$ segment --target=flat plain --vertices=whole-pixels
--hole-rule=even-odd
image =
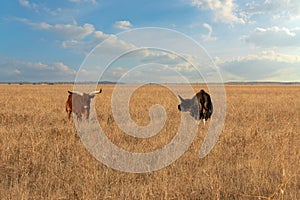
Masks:
[[[192,144],[183,156],[167,167],[157,171],[146,173],[127,173],[112,169],[98,161],[86,150],[78,135],[73,121],[69,122],[65,110],[65,103],[67,96],[67,90],[72,90],[73,85],[33,85],[1,84],[0,111],[0,199],[296,199],[300,199],[300,85],[226,85],[226,119],[222,132],[216,145],[210,153],[203,159],[199,159],[198,153],[209,126],[209,121],[205,126],[201,123]],[[102,93],[95,97],[97,116],[100,125],[110,140],[119,147],[132,152],[148,152],[163,147],[173,138],[177,131],[180,121],[181,113],[177,110],[178,98],[166,88],[156,85],[149,85],[139,88],[132,96],[130,103],[130,113],[132,118],[138,125],[145,126],[150,122],[149,110],[152,105],[159,104],[165,108],[167,116],[166,124],[161,131],[153,137],[146,139],[136,138],[128,135],[120,129],[114,119],[111,109],[111,97],[114,85],[98,85],[104,89]],[[193,85],[196,92],[205,87],[201,85]]]

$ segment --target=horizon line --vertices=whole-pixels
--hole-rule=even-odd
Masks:
[[[222,83],[218,82],[205,83],[203,82],[179,83],[155,83],[157,82],[149,83],[145,83],[145,85],[155,85],[166,84],[170,85],[175,84],[183,84],[185,85],[190,84],[194,85],[199,84],[245,84],[293,84],[297,85],[300,84],[300,81],[226,81]],[[44,84],[49,85],[68,84],[74,84],[76,83],[72,81],[0,81],[0,84],[20,84],[18,85],[26,84],[39,85]],[[108,84],[106,85],[113,84],[111,85],[120,84],[124,85],[137,84],[142,84],[137,82],[135,83],[118,82],[110,81],[100,81],[96,83],[99,84]],[[95,84],[95,82],[91,81],[87,81],[83,82],[77,82],[76,84]]]

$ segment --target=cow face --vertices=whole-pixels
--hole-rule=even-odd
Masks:
[[[178,96],[181,102],[178,106],[178,110],[184,112],[190,112],[190,115],[195,118],[198,119],[199,119],[199,112],[201,105],[198,101],[196,96],[191,99],[184,99],[180,96]]]
[[[192,99],[184,99],[180,96],[178,95],[179,98],[181,102],[178,106],[178,110],[184,112],[189,111],[192,105],[191,100]]]
[[[89,115],[90,107],[91,99],[94,98],[94,95],[85,94],[85,92],[82,96],[81,101],[82,99],[81,103],[81,107],[82,111],[81,109],[82,117],[86,119],[90,118],[89,117]]]

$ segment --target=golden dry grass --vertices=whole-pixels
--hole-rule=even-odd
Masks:
[[[198,154],[207,130],[207,126],[200,125],[194,141],[186,153],[171,165],[158,171],[140,174],[126,173],[111,169],[98,161],[86,150],[78,136],[73,122],[68,122],[65,110],[65,102],[68,89],[72,89],[72,85],[0,85],[1,94],[0,101],[1,108],[0,113],[0,199],[300,199],[300,86],[263,85],[245,86],[238,85],[226,86],[227,100],[227,112],[225,125],[217,144],[209,155],[200,160]],[[116,145],[133,152],[147,152],[161,147],[168,143],[176,133],[180,119],[180,114],[177,110],[178,99],[165,88],[157,86],[146,86],[139,89],[135,92],[130,103],[130,112],[136,123],[140,125],[146,125],[149,121],[148,111],[152,104],[159,103],[165,107],[168,118],[164,128],[160,133],[150,139],[139,139],[127,135],[119,129],[111,113],[110,102],[113,86],[103,86],[103,93],[96,97],[97,116],[100,124],[106,134]],[[195,91],[199,90],[203,86],[195,86]]]

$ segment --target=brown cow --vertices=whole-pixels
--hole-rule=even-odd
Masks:
[[[89,94],[85,93],[82,93],[74,91],[68,91],[69,95],[66,102],[66,111],[68,115],[68,119],[70,120],[71,115],[72,111],[77,117],[77,119],[81,120],[83,116],[86,120],[87,119],[89,118],[90,106],[90,102],[93,97],[94,99],[95,94],[98,94],[102,92],[102,88],[98,91],[90,92]]]

